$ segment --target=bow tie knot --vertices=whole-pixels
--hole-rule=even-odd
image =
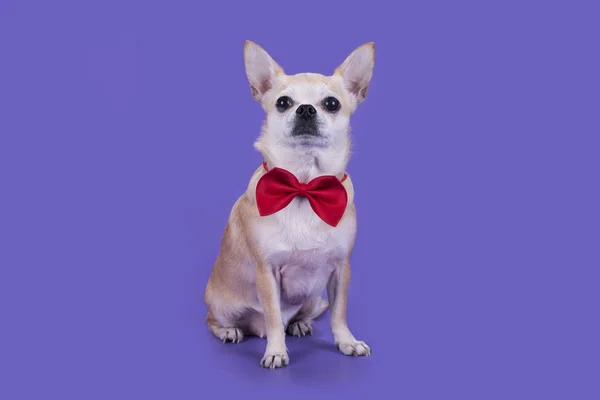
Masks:
[[[304,197],[306,197],[307,191],[307,185],[302,183],[300,183],[298,188],[298,195]]]
[[[261,216],[265,216],[273,214],[288,206],[297,195],[307,198],[313,211],[326,223],[335,227],[341,220],[345,211],[348,199],[346,191],[341,181],[334,176],[327,175],[316,178],[307,183],[302,183],[289,171],[279,168],[273,168],[261,177],[257,183],[256,192],[257,207]]]

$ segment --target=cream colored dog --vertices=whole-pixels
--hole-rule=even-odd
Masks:
[[[247,40],[244,53],[246,72],[253,96],[262,106],[266,113],[266,119],[255,147],[263,155],[265,163],[254,172],[246,191],[233,206],[222,240],[221,248],[207,285],[204,300],[209,309],[206,321],[212,333],[223,341],[240,342],[245,335],[267,336],[267,347],[261,365],[267,368],[281,367],[290,363],[285,338],[286,333],[301,336],[312,333],[311,321],[330,307],[332,329],[336,345],[344,355],[370,355],[370,347],[355,338],[348,327],[346,319],[347,292],[350,278],[350,256],[354,243],[357,227],[353,184],[345,172],[350,155],[349,120],[357,105],[365,99],[374,68],[374,44],[367,43],[354,50],[331,76],[309,73],[286,75],[281,67],[257,44]],[[257,183],[268,171],[275,168],[284,169],[294,175],[303,185],[318,177],[336,176],[347,192],[347,201],[339,224],[329,224],[319,217],[307,199],[299,195],[282,209],[269,215],[260,216],[257,203]],[[326,286],[329,304],[321,295]]]

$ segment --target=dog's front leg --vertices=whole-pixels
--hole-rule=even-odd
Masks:
[[[270,265],[265,263],[258,266],[256,279],[259,298],[263,309],[266,322],[267,345],[265,354],[261,361],[261,366],[268,368],[278,368],[288,364],[289,360],[288,354],[285,342],[285,332],[281,314],[280,303],[280,295],[274,273]]]
[[[356,340],[348,327],[346,314],[347,312],[347,295],[350,279],[350,266],[349,261],[346,261],[335,268],[328,282],[327,289],[330,305],[331,325],[336,345],[341,352],[346,355],[362,356],[366,356],[370,355],[370,348],[366,343]]]

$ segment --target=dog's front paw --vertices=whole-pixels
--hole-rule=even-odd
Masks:
[[[344,354],[350,356],[369,356],[371,353],[370,347],[364,342],[355,340],[350,340],[348,341],[343,341],[337,344],[337,348]]]
[[[271,368],[269,369],[279,368],[289,364],[289,357],[286,348],[279,350],[273,351],[268,348],[264,356],[261,361],[261,366],[264,368]]]
[[[287,329],[287,332],[289,335],[301,337],[299,336],[305,336],[308,334],[312,335],[312,333],[313,333],[311,324],[309,322],[301,321],[297,321],[290,323],[290,324]]]

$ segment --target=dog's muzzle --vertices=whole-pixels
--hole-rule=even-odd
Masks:
[[[294,127],[292,132],[292,136],[319,136],[317,121],[317,111],[312,105],[304,104],[299,106],[296,110],[296,115]]]

